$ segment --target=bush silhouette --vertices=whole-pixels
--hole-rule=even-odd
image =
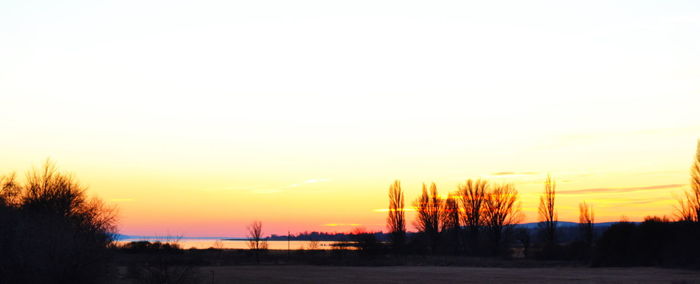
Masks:
[[[598,241],[593,261],[593,266],[630,266],[634,265],[651,266],[675,266],[696,267],[700,266],[700,245],[697,241],[700,237],[700,229],[695,222],[671,222],[664,218],[654,217],[647,217],[645,221],[640,224],[625,222],[616,223],[606,230]]]
[[[106,274],[108,266],[108,247],[112,244],[115,221],[113,210],[106,208],[99,199],[88,200],[84,189],[69,175],[59,172],[51,162],[47,161],[42,168],[28,172],[24,184],[15,183],[14,175],[4,179],[0,194],[0,278],[0,283],[93,283]]]

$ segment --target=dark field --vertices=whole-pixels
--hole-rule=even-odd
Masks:
[[[261,265],[259,266],[239,266],[199,267],[199,277],[202,283],[390,283],[535,283],[700,283],[700,271],[694,271],[656,268],[594,268],[572,267],[534,268],[455,267],[419,266],[357,267],[349,267],[301,265]],[[128,280],[119,280],[114,283],[133,283]]]

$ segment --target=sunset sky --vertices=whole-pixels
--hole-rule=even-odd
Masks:
[[[11,0],[0,2],[0,174],[22,173],[50,158],[63,170],[73,173],[92,193],[118,208],[120,233],[133,235],[244,236],[247,223],[260,219],[266,233],[310,231],[346,231],[359,226],[372,230],[385,229],[388,185],[399,178],[410,202],[417,197],[422,183],[436,182],[439,191],[445,194],[470,177],[514,183],[521,195],[525,222],[537,221],[538,198],[548,172],[558,181],[557,207],[562,221],[577,221],[579,201],[593,203],[597,221],[640,220],[647,215],[672,215],[676,196],[688,187],[689,170],[700,134],[700,1],[282,1],[67,1]]]

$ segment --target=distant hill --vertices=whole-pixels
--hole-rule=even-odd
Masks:
[[[216,237],[207,236],[203,237],[191,237],[169,236],[145,236],[133,235],[115,234],[115,240],[120,241],[129,241],[148,240],[159,241],[191,239],[206,240],[245,240],[245,238]]]
[[[540,223],[541,222],[533,222],[531,223],[518,224],[514,226],[517,228],[536,229],[537,229]],[[559,221],[558,223],[557,221],[557,227],[563,228],[570,227],[578,226],[579,224],[580,223]],[[602,223],[595,223],[593,224],[595,228],[605,228],[609,227],[614,224],[619,223],[617,222],[604,222]],[[632,223],[638,224],[640,222],[629,222]]]
[[[137,241],[141,240],[156,241],[163,241],[183,239],[194,240],[247,240],[246,238],[218,237],[205,236],[203,237],[189,237],[167,236],[148,236],[132,235],[116,234],[115,240],[120,241]],[[292,240],[309,240],[332,241],[346,240],[348,235],[344,233],[309,232],[308,232],[290,236]],[[557,227],[562,230],[570,230],[577,229],[579,223],[559,221],[557,223]],[[516,224],[514,228],[522,228],[530,230],[536,230],[539,226],[539,222]],[[596,231],[601,232],[605,229],[619,222],[604,222],[602,223],[595,223],[594,228]],[[270,240],[287,240],[287,235],[277,235],[273,234],[267,238]],[[384,233],[375,233],[378,239],[383,240],[388,239],[388,235]],[[408,232],[410,236],[416,232]],[[639,224],[639,222],[630,222],[632,223]]]

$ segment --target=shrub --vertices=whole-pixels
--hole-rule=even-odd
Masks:
[[[4,179],[0,194],[0,267],[0,283],[94,283],[108,272],[108,248],[113,242],[113,233],[115,229],[114,210],[105,207],[99,199],[87,199],[84,187],[80,186],[70,175],[60,173],[51,162],[47,161],[42,169],[28,172],[24,185],[16,183],[13,175]]]

